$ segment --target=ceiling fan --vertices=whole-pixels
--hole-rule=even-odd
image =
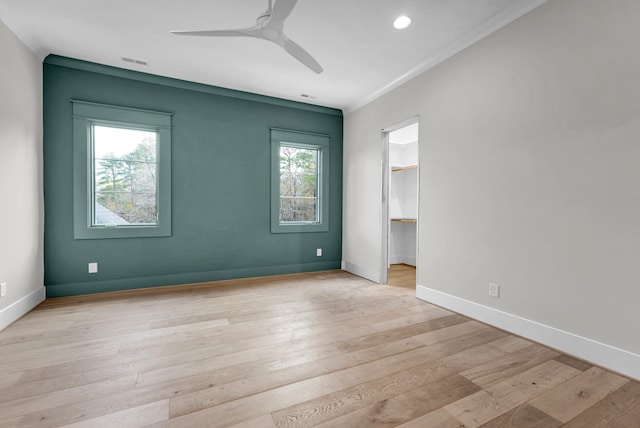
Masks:
[[[323,70],[320,64],[306,51],[300,46],[288,38],[283,32],[283,25],[285,20],[290,14],[298,0],[276,0],[274,4],[272,0],[268,0],[268,9],[257,18],[255,26],[247,28],[226,30],[192,31],[172,31],[173,34],[180,35],[198,36],[219,37],[253,37],[270,41],[278,45],[303,64],[312,70],[316,73],[320,74]]]

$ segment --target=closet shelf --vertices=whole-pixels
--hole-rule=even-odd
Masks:
[[[410,218],[391,218],[392,223],[393,222],[408,223],[416,223],[417,221],[416,219]]]
[[[408,170],[415,169],[417,168],[417,165],[408,165],[410,166],[400,167],[392,167],[392,172],[396,172]]]

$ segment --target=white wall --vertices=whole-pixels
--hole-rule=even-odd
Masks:
[[[636,0],[552,0],[431,70],[345,117],[343,258],[346,266],[356,266],[360,272],[380,272],[381,129],[419,114],[420,120],[420,185],[418,283],[424,294],[461,311],[505,315],[501,326],[508,329],[508,320],[522,320],[524,327],[517,332],[547,343],[627,374],[640,378],[638,303],[640,299],[640,270],[637,261],[640,251],[640,54],[640,3]],[[503,286],[500,300],[488,298],[489,281]],[[564,346],[561,337],[576,339],[579,346]]]
[[[3,59],[0,64],[0,282],[7,282],[7,296],[0,300],[0,330],[13,322],[44,299],[43,264],[43,201],[42,176],[42,64],[0,20],[0,49]]]
[[[410,223],[390,222],[389,245],[389,264],[396,264],[401,263],[416,266],[416,246],[417,232],[416,223]]]
[[[418,159],[418,141],[405,144],[395,144],[390,142],[389,147],[389,164],[393,167],[403,167],[417,165]]]
[[[408,218],[417,219],[417,182],[418,178],[417,169],[409,169],[393,172],[391,173],[389,179],[389,214],[390,218]]]

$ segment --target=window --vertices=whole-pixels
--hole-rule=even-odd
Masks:
[[[277,129],[271,129],[272,157],[271,224],[271,233],[310,232],[319,232],[328,231],[329,171],[329,136]]]
[[[127,225],[157,225],[156,180],[158,167],[157,158],[157,132],[146,130],[130,129],[94,124],[91,129],[93,137],[92,189],[93,198],[92,205],[92,226]]]
[[[281,142],[280,147],[280,192],[279,223],[293,223],[297,222],[314,223],[319,222],[318,207],[318,171],[319,149],[315,148],[306,148],[291,146]]]
[[[77,101],[73,101],[74,145],[74,239],[85,239],[171,236],[171,176],[170,165],[171,143],[171,114],[155,112]]]

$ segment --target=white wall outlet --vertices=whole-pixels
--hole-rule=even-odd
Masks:
[[[322,248],[317,248],[316,253],[317,257],[321,257],[322,255]]]
[[[490,283],[489,286],[489,295],[490,297],[499,298],[500,296],[500,287],[499,285],[494,283]]]
[[[96,262],[90,262],[92,263],[88,263],[88,273],[97,273],[98,271],[98,263]]]
[[[7,286],[6,282],[2,282],[1,284],[0,282],[0,298],[2,298],[6,296],[7,292]]]

